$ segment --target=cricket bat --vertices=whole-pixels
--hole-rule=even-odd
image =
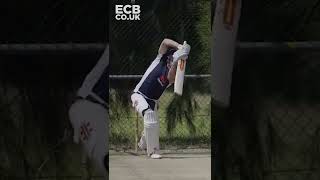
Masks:
[[[174,87],[174,93],[175,93],[181,96],[183,92],[184,77],[185,73],[186,61],[185,59],[182,59],[178,60],[178,61],[176,73]]]

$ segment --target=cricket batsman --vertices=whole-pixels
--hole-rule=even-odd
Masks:
[[[159,99],[167,87],[174,83],[175,79],[176,71],[177,67],[177,63],[179,59],[187,59],[190,51],[190,46],[186,43],[180,44],[170,39],[164,39],[159,47],[158,54],[154,60],[148,68],[140,81],[136,86],[131,97],[132,105],[139,114],[143,119],[144,123],[144,130],[141,138],[138,144],[139,149],[147,150],[147,155],[154,159],[159,159],[161,158],[159,146],[159,120],[157,114],[157,104]]]
[[[108,124],[108,109],[107,111],[109,88],[108,72],[109,56],[109,47],[108,44],[103,54],[89,74],[86,77],[81,87],[77,93],[77,98],[71,106],[69,110],[69,117],[74,130],[74,134],[73,139],[75,143],[82,145],[83,151],[82,164],[87,163],[87,158],[91,161],[99,175],[107,176],[108,170],[108,130],[107,132]]]

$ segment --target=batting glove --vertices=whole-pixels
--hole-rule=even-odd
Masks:
[[[185,60],[187,59],[191,48],[190,45],[187,44],[185,40],[184,43],[181,47],[180,45],[180,47],[173,55],[173,62],[177,62],[180,59],[185,59]]]

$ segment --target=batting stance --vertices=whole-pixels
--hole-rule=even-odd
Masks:
[[[135,88],[131,97],[132,104],[135,109],[140,115],[143,119],[144,123],[144,130],[142,136],[138,145],[140,149],[147,149],[147,155],[154,159],[160,159],[161,157],[159,150],[159,120],[157,114],[157,103],[160,97],[163,93],[167,87],[174,83],[178,59],[187,59],[190,51],[190,46],[186,43],[182,45],[172,40],[168,39],[164,39],[159,47],[158,54],[155,59],[148,68],[144,74],[142,78]]]
[[[81,87],[77,92],[78,98],[72,105],[69,110],[69,117],[74,130],[74,136],[73,138],[75,143],[81,143],[84,151],[83,163],[86,163],[87,158],[91,160],[99,174],[106,176],[108,171],[108,135],[107,131],[108,125],[108,115],[107,106],[109,89],[108,84],[109,84],[108,79],[109,47],[108,44],[103,54],[95,66],[86,77]]]

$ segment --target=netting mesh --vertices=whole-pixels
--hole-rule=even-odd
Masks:
[[[235,66],[233,85],[233,101],[228,117],[224,117],[222,124],[215,124],[226,132],[219,131],[220,139],[226,141],[221,143],[224,152],[220,152],[216,159],[222,166],[229,167],[217,173],[221,178],[226,176],[230,179],[246,178],[251,179],[283,180],[290,179],[318,179],[320,163],[319,152],[320,143],[319,138],[320,123],[319,119],[320,111],[319,100],[320,100],[318,79],[320,71],[319,70],[318,53],[311,53],[296,52],[292,53],[277,53],[273,54],[257,53],[241,54],[241,57],[247,57]],[[225,160],[225,164],[220,162]],[[223,172],[227,172],[225,176]]]
[[[178,0],[172,1],[164,0],[166,1],[151,1],[141,4],[141,21],[116,21],[112,16],[111,25],[111,35],[110,39],[111,49],[111,75],[118,75],[143,74],[147,68],[157,55],[159,46],[164,38],[170,38],[182,44],[185,39],[190,44],[192,49],[187,62],[186,70],[186,74],[210,74],[210,47],[209,42],[210,38],[210,5],[211,1],[206,0],[196,1],[182,1]],[[211,132],[210,94],[210,78],[199,78],[193,79],[189,78],[184,85],[184,96],[180,98],[173,94],[172,88],[168,89],[160,100],[159,113],[161,125],[160,140],[163,148],[178,148],[190,146],[210,148]],[[141,78],[133,79],[129,78],[111,79],[110,83],[111,91],[111,106],[110,115],[111,119],[110,138],[110,142],[117,148],[121,147],[126,148],[134,148],[137,140],[136,136],[140,137],[143,127],[142,118],[136,115],[131,107],[130,96],[135,86]],[[183,118],[168,118],[173,115],[167,112],[169,107],[180,108],[180,114]],[[114,1],[115,4],[121,4],[123,1]],[[186,116],[194,116],[188,120]],[[190,106],[193,112],[187,110]],[[138,121],[138,133],[136,126]]]

